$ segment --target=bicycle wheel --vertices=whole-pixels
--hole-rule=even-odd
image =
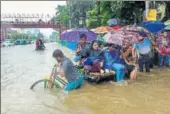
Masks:
[[[41,79],[37,81],[31,85],[30,89],[33,90],[41,90],[49,88],[52,88],[53,86],[52,82],[49,80],[45,79]],[[51,86],[49,85],[52,84]]]

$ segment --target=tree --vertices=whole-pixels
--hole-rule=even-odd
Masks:
[[[143,13],[143,12],[145,8],[145,2],[143,1],[100,1],[98,2],[97,2],[95,7],[87,13],[88,19],[88,27],[92,28],[103,25],[107,25],[107,21],[112,18],[119,18],[121,21],[121,23],[128,24],[133,24],[134,22],[138,22],[137,23],[142,21]],[[97,22],[98,24],[98,25],[96,24]]]
[[[69,9],[69,15],[70,19],[69,17],[71,23],[71,27],[86,27],[87,13],[88,10],[89,12],[90,8],[91,10],[94,4],[94,1],[79,1],[75,0],[77,1],[69,1],[68,0],[67,5]],[[82,21],[82,23],[79,22]]]
[[[124,1],[120,4],[122,4],[121,11],[120,18],[123,22],[125,24],[129,24],[138,23],[142,21],[143,13],[143,12],[145,9],[145,2],[143,1]]]
[[[54,21],[57,22],[61,22],[62,25],[68,26],[69,22],[68,9],[66,5],[61,6],[63,5],[58,5],[56,9],[56,16],[54,17],[53,18]]]
[[[96,5],[93,9],[87,12],[87,19],[88,17],[87,26],[90,28],[94,28],[100,25],[99,21],[98,23],[98,18],[100,18],[100,16],[97,16],[97,7]]]
[[[95,28],[102,25],[107,25],[107,21],[112,17],[113,17],[114,14],[111,8],[114,6],[110,6],[113,4],[118,2],[113,2],[109,1],[105,2],[107,1],[99,1],[97,2],[96,3],[96,4],[93,9],[87,12],[88,22],[88,24],[87,24],[89,28]],[[116,12],[115,13],[116,15]]]
[[[168,20],[169,18],[170,20],[170,1],[164,1],[164,2],[166,5],[165,11],[165,15],[163,19],[162,18],[162,22],[164,22]]]

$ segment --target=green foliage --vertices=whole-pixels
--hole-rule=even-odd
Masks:
[[[88,26],[89,28],[93,28],[97,26],[96,24],[93,24],[93,22],[98,23],[98,26],[102,26],[107,25],[107,21],[112,18],[118,18],[123,22],[121,23],[128,24],[133,24],[134,22],[138,22],[142,21],[143,12],[145,7],[145,5],[144,1],[111,1],[101,1],[96,4],[96,6],[90,11],[88,11]]]
[[[98,21],[99,20],[90,18],[87,22],[88,22],[87,25],[89,28],[96,28],[98,25]]]
[[[97,14],[97,8],[96,7],[90,11],[87,12],[87,16],[88,20],[87,23],[87,27],[92,28],[96,28],[99,24]]]
[[[56,8],[57,12],[56,17],[55,15],[54,20],[60,20],[62,24],[68,26],[70,20],[71,24],[70,22],[72,28],[76,27],[80,27],[80,20],[82,23],[83,27],[87,27],[86,26],[90,28],[94,28],[99,26],[103,26],[107,25],[107,21],[112,18],[118,18],[121,20],[121,24],[130,24],[142,22],[143,18],[143,13],[145,9],[145,1],[83,1],[73,0],[71,1],[67,1],[67,5],[61,6],[60,5]],[[166,7],[167,16],[162,20],[167,20],[168,17],[170,17],[168,12],[170,12],[169,7]],[[168,2],[163,2],[168,6],[170,6],[170,3]]]
[[[56,11],[56,15],[54,18],[53,16],[53,20],[58,22],[58,21],[62,22],[60,23],[66,26],[68,26],[69,22],[69,14],[68,16],[69,12],[68,14],[68,9],[66,5],[60,6],[62,5],[58,5],[56,9],[57,13]]]
[[[112,17],[115,17],[120,18],[121,14],[121,10],[123,6],[123,1],[113,1],[112,0],[110,9],[112,13]]]
[[[71,27],[78,27],[83,26],[81,27],[86,27],[87,13],[91,8],[92,10],[92,8],[94,4],[94,2],[92,1],[69,1],[67,5],[69,9],[69,14],[71,25]],[[82,26],[80,22],[80,21],[82,21]]]
[[[103,17],[101,21],[101,25],[105,25],[106,27],[107,23],[108,19],[109,21],[110,15],[109,17],[109,12],[105,12],[103,15]]]
[[[164,22],[170,19],[170,1],[164,1],[164,2],[166,5],[165,11],[165,15],[163,19],[162,18],[162,22]]]
[[[14,39],[34,39],[34,40],[38,38],[36,37],[40,37],[42,38],[45,36],[41,33],[37,34],[39,35],[31,34],[30,32],[26,33],[21,33],[14,30],[12,30],[8,33],[7,34],[7,38]]]

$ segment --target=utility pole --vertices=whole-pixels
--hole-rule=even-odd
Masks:
[[[149,8],[149,2],[151,1],[145,1],[145,6],[146,16],[147,16]]]
[[[100,1],[97,1],[97,6],[98,12],[97,10],[98,13],[98,17],[97,15],[98,18],[98,22],[100,27],[101,21],[100,17],[101,19],[100,14]]]
[[[71,8],[70,4],[71,6],[71,1],[66,1],[66,3],[68,7],[69,11],[68,10],[69,15],[68,13],[69,17],[69,22],[68,25],[69,23],[68,27],[70,30],[71,26]]]

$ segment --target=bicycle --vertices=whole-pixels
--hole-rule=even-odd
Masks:
[[[39,84],[40,86],[40,88],[48,89],[52,89],[54,86],[55,84],[55,87],[60,88],[64,88],[67,84],[67,82],[63,79],[61,79],[58,75],[57,65],[55,64],[53,67],[50,77],[47,77],[43,79],[41,79],[33,83],[30,87],[31,90],[35,90],[36,86],[37,88]]]

